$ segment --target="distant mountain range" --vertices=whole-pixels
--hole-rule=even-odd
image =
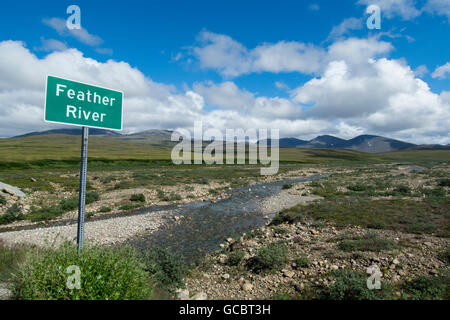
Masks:
[[[338,149],[347,149],[369,153],[378,153],[402,150],[422,150],[439,149],[450,150],[450,145],[418,145],[402,141],[374,135],[361,135],[348,140],[329,135],[322,135],[310,140],[303,140],[295,138],[283,138],[279,139],[279,147],[284,148],[315,148]],[[160,147],[173,147],[177,142],[171,141],[171,136],[174,131],[154,129],[144,131],[130,134],[122,134],[115,131],[90,128],[89,133],[90,135],[110,137],[124,141],[137,142]],[[15,138],[51,134],[81,135],[81,128],[75,128],[73,129],[56,129],[38,132],[33,132],[14,137]],[[267,144],[271,145],[271,140],[267,139]],[[205,140],[203,144],[208,143]],[[260,144],[261,140],[256,143]]]
[[[283,138],[279,139],[279,147],[284,148],[316,148],[339,149],[347,149],[369,153],[378,153],[402,150],[418,150],[441,149],[449,149],[449,146],[435,145],[418,145],[402,141],[379,136],[373,135],[361,135],[348,140],[343,139],[329,135],[322,135],[308,141],[294,138]],[[269,139],[265,142],[269,145],[271,144],[271,140]]]

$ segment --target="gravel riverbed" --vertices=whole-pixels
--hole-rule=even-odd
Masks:
[[[116,244],[124,242],[128,239],[139,235],[143,233],[148,234],[154,232],[166,221],[165,212],[151,212],[144,214],[122,217],[113,218],[102,220],[85,222],[85,232],[84,232],[86,244],[100,244],[105,245]],[[77,224],[71,224],[71,225],[40,228],[29,230],[13,231],[0,233],[0,238],[7,244],[11,245],[24,243],[45,246],[52,244],[57,245],[66,240],[76,240],[77,230]]]

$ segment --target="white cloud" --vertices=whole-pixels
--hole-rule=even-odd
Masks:
[[[97,46],[103,43],[103,40],[99,36],[91,34],[84,28],[79,29],[75,29],[69,30],[66,26],[66,20],[59,18],[54,17],[52,18],[45,18],[42,20],[44,24],[54,29],[59,35],[64,36],[71,36],[75,38],[79,41],[90,46]]]
[[[385,57],[394,48],[388,43],[373,39],[352,39],[334,43],[324,51],[325,57],[316,77],[292,91],[292,99],[261,96],[239,87],[232,80],[220,83],[206,82],[197,83],[180,91],[173,86],[155,82],[125,62],[111,60],[100,62],[84,56],[79,50],[71,49],[51,53],[39,59],[19,41],[0,41],[0,136],[8,136],[55,127],[43,122],[44,90],[46,75],[51,74],[124,91],[124,126],[126,133],[153,128],[170,129],[184,128],[192,129],[195,120],[203,120],[204,127],[231,128],[279,128],[282,136],[292,136],[307,139],[320,134],[333,134],[347,138],[363,133],[379,134],[420,143],[449,143],[450,96],[447,91],[437,95],[431,91],[425,82],[416,78],[410,67],[402,60],[392,60]],[[302,103],[314,105],[302,112]]]
[[[202,31],[197,38],[201,45],[192,48],[192,53],[196,56],[199,61],[201,69],[215,69],[225,76],[232,77],[255,72],[300,72],[310,74],[319,71],[324,54],[324,50],[311,44],[307,44],[293,41],[289,42],[281,41],[274,44],[265,43],[255,48],[250,50],[237,41],[226,35],[221,35],[206,31]]]
[[[414,71],[414,74],[419,77],[422,77],[429,73],[429,71],[426,65],[422,65],[418,66]]]
[[[400,17],[404,20],[409,20],[413,19],[417,17],[421,14],[421,10],[417,9],[414,0],[359,0],[358,4],[369,6],[370,5],[377,5],[380,7],[382,16],[389,19],[397,16]]]
[[[349,31],[354,30],[358,30],[363,28],[363,23],[361,18],[357,18],[351,17],[353,18],[348,18],[343,20],[339,25],[333,27],[328,37],[328,40],[338,38],[344,35],[348,34]]]
[[[433,78],[444,79],[446,78],[448,72],[450,75],[450,62],[447,62],[447,63],[443,65],[436,68],[432,75]]]
[[[450,1],[446,0],[428,0],[425,6],[424,5],[424,10],[431,13],[441,15],[443,15],[447,17],[449,24],[450,22]]]
[[[100,54],[107,55],[111,55],[113,54],[113,50],[109,48],[96,48],[95,51]]]
[[[348,132],[360,132],[382,134],[400,139],[404,139],[421,143],[442,143],[450,139],[449,132],[450,107],[446,95],[438,95],[432,92],[425,82],[415,77],[414,73],[404,60],[390,60],[385,57],[377,58],[369,55],[383,52],[387,52],[391,49],[384,44],[368,43],[363,45],[364,39],[351,39],[333,44],[330,48],[334,46],[340,48],[342,52],[347,52],[340,59],[330,62],[321,77],[315,78],[292,91],[293,102],[315,104],[312,108],[305,112],[305,116],[317,119],[328,119],[342,124],[334,127],[343,133]],[[362,48],[366,54],[362,60],[358,53]],[[358,69],[351,67],[357,60]],[[360,45],[355,45],[355,41]]]
[[[41,46],[33,48],[35,49],[33,50],[40,51],[50,52],[55,51],[63,51],[68,49],[67,45],[65,43],[55,39],[46,39],[43,37],[41,37]]]
[[[282,73],[287,72],[297,72],[307,74],[318,74],[323,71],[327,63],[334,60],[345,59],[352,62],[352,68],[364,70],[364,66],[369,58],[388,53],[394,48],[389,42],[380,41],[375,38],[363,39],[351,38],[344,41],[336,42],[329,46],[328,51],[321,47],[294,41],[289,42],[283,41],[275,43],[265,43],[252,49],[248,49],[240,43],[228,36],[204,31],[199,34],[200,46],[192,48],[192,53],[198,60],[201,68],[215,70],[226,77],[235,77],[245,74],[260,72]]]

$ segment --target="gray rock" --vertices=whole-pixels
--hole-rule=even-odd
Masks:
[[[182,300],[188,300],[189,298],[189,290],[185,289],[184,290],[182,289],[177,289],[176,291],[176,295],[177,299]]]
[[[0,190],[1,190],[5,193],[9,194],[13,196],[21,197],[25,197],[26,196],[24,192],[22,192],[19,188],[0,182]]]
[[[200,292],[196,294],[190,299],[193,300],[207,300],[207,294],[204,292]]]

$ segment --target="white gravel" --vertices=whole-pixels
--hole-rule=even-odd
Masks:
[[[147,234],[155,231],[164,223],[165,219],[160,216],[166,212],[152,212],[145,214],[132,216],[112,218],[103,220],[85,222],[84,237],[86,244],[100,244],[104,245],[121,243],[132,237],[145,233]],[[76,241],[77,229],[77,224],[63,226],[56,226],[29,230],[13,231],[0,233],[0,237],[6,244],[11,245],[24,243],[37,245],[39,246],[58,245],[65,240]]]
[[[282,190],[277,194],[267,198],[262,202],[261,207],[262,212],[266,215],[276,213],[282,211],[282,210],[291,208],[297,205],[302,204],[316,200],[323,199],[322,197],[308,195],[308,196],[297,194],[293,194],[288,190]]]

